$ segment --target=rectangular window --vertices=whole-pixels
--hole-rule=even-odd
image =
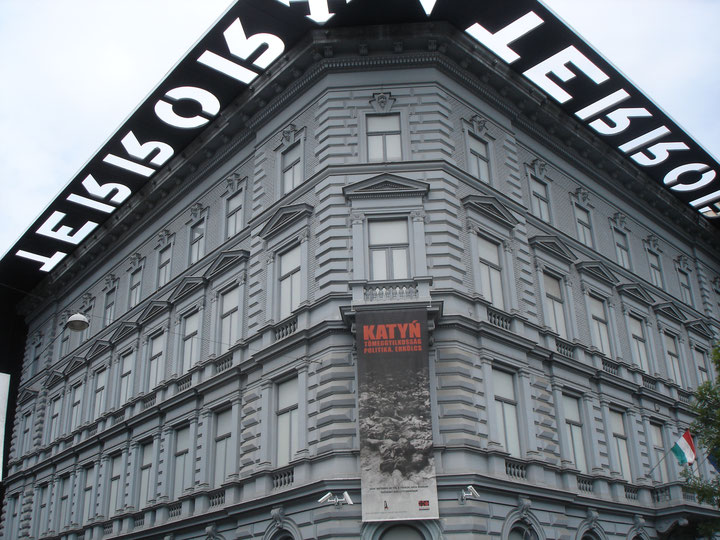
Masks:
[[[239,312],[239,288],[236,287],[226,292],[221,294],[220,303],[221,314],[220,327],[220,334],[221,354],[227,351],[237,342],[238,336]]]
[[[194,263],[204,256],[205,246],[205,221],[204,219],[191,226],[190,231],[190,264]]]
[[[288,193],[301,184],[303,180],[302,153],[302,145],[298,142],[283,152],[281,157],[282,165],[282,171],[283,193]]]
[[[121,357],[120,366],[121,371],[120,380],[119,405],[125,404],[132,396],[132,376],[134,361],[134,352],[131,351],[125,354]]]
[[[110,324],[114,321],[115,315],[116,292],[116,288],[114,287],[106,293],[105,299],[105,303],[103,321],[104,327]]]
[[[580,401],[576,398],[564,395],[563,398],[563,403],[566,421],[566,430],[568,442],[572,455],[572,459],[579,471],[583,473],[588,473],[585,455],[580,408]]]
[[[611,421],[611,427],[614,443],[617,451],[621,476],[628,482],[632,481],[628,448],[627,437],[624,423],[624,419],[622,414],[614,411],[610,411]]]
[[[644,372],[649,373],[649,369],[647,347],[644,329],[645,323],[640,319],[630,316],[629,319],[631,338],[631,346],[633,350],[633,354],[638,364]]]
[[[95,501],[92,496],[92,491],[94,484],[94,469],[90,467],[84,469],[83,508],[83,512],[82,523],[87,523],[95,514],[94,507],[95,509]]]
[[[692,352],[694,361],[698,371],[698,384],[706,383],[709,379],[709,378],[705,352],[701,350],[696,348],[692,348]]]
[[[576,227],[577,236],[579,241],[589,247],[593,247],[592,232],[590,217],[590,215],[588,211],[576,205],[575,207]]]
[[[280,276],[279,280],[280,290],[280,318],[281,320],[289,316],[300,304],[301,254],[301,249],[299,245],[280,255],[279,260],[279,268]]]
[[[60,357],[63,358],[69,353],[70,349],[70,335],[68,330],[63,329],[62,334],[60,350]]]
[[[589,295],[589,300],[591,315],[591,332],[593,345],[599,349],[605,356],[611,356],[611,351],[609,337],[608,320],[604,301]]]
[[[655,424],[650,424],[650,428],[652,439],[652,445],[654,450],[655,456],[656,469],[660,483],[667,483],[669,478],[666,458],[666,454],[663,441],[662,430],[662,426]]]
[[[48,508],[49,489],[48,485],[44,485],[39,488],[38,495],[38,507],[36,532],[36,536],[41,536],[47,532],[49,523],[48,522],[49,517]]]
[[[118,506],[121,501],[121,490],[122,484],[121,480],[122,466],[122,456],[117,456],[112,458],[111,463],[109,494],[109,501],[108,512],[111,517],[116,514],[118,510]]]
[[[163,380],[165,375],[164,353],[163,340],[165,335],[161,334],[150,338],[150,356],[148,364],[149,368],[148,381],[148,390],[152,390],[154,388]]]
[[[199,348],[199,312],[195,312],[183,318],[182,353],[182,365],[183,373],[187,373],[197,359]]]
[[[52,400],[50,408],[50,420],[49,439],[48,443],[51,443],[59,437],[61,426],[61,414],[62,400],[60,396]]]
[[[158,258],[158,289],[169,282],[171,273],[171,250],[172,246],[168,245],[159,251]]]
[[[59,531],[68,524],[70,501],[70,492],[71,482],[69,477],[65,477],[60,480],[59,496],[60,494],[58,513],[56,521]]]
[[[181,496],[185,489],[190,488],[191,476],[191,466],[189,453],[190,445],[190,429],[187,427],[176,431],[175,449],[174,458],[174,499],[176,500]]]
[[[298,450],[298,425],[299,421],[298,412],[298,379],[294,378],[280,383],[276,386],[277,394],[276,417],[277,439],[276,465],[279,467],[288,464]]]
[[[469,157],[468,164],[470,174],[474,176],[484,183],[490,183],[489,161],[488,144],[472,135],[468,133]]]
[[[530,178],[531,198],[531,210],[534,215],[544,221],[550,223],[549,212],[549,201],[547,185],[539,181],[533,177]]]
[[[691,306],[694,306],[693,300],[690,282],[689,274],[682,270],[678,270],[678,273],[680,285],[681,300],[685,303]]]
[[[82,311],[82,313],[89,323],[87,328],[81,332],[81,342],[85,342],[89,339],[91,331],[93,325],[92,310],[92,305]]]
[[[33,348],[30,356],[31,360],[30,364],[28,368],[28,378],[32,377],[38,373],[40,362],[40,358],[42,350],[41,344],[37,344]]]
[[[479,257],[479,266],[481,295],[494,306],[500,309],[504,309],[504,302],[501,275],[501,256],[502,250],[501,246],[483,237],[478,235],[477,238]]]
[[[19,537],[20,504],[20,495],[15,495],[8,498],[8,504],[6,528],[8,532],[7,539],[15,539]]]
[[[151,475],[153,459],[153,443],[148,443],[143,445],[142,446],[140,452],[140,469],[139,504],[139,508],[143,508],[147,506],[152,497],[151,486]]]
[[[141,297],[141,286],[142,268],[139,268],[134,271],[130,273],[129,296],[129,308],[132,308],[140,303]]]
[[[517,457],[521,456],[520,448],[517,409],[517,403],[514,380],[514,376],[509,373],[499,370],[493,369],[493,384],[495,395],[496,421],[500,437],[500,442],[511,456]]]
[[[73,387],[72,392],[71,421],[71,431],[73,431],[79,427],[82,422],[82,403],[83,389],[81,385]]]
[[[18,450],[18,456],[23,455],[31,450],[31,438],[32,416],[31,411],[22,416],[21,425],[21,435],[20,444]]]
[[[232,428],[232,410],[227,410],[222,412],[217,413],[215,417],[215,436],[214,485],[216,488],[221,486],[234,468],[230,460],[231,454],[229,445]]]
[[[627,269],[631,269],[629,245],[627,236],[624,232],[614,229],[616,255],[617,261],[619,265]]]
[[[663,282],[661,266],[659,257],[657,253],[647,250],[648,258],[650,270],[650,280],[652,284],[660,288],[664,287],[663,286]]]
[[[367,135],[368,161],[374,162],[397,161],[402,160],[401,143],[400,114],[387,114],[385,115],[368,115],[366,119],[367,121]]]
[[[96,386],[94,399],[93,418],[96,419],[102,415],[105,410],[107,375],[107,370],[103,369],[96,373]]]
[[[369,229],[370,273],[371,280],[388,280],[407,279],[409,275],[409,246],[407,220],[401,219],[388,221],[370,221],[368,225]]]
[[[226,238],[230,238],[236,235],[242,228],[242,212],[243,194],[242,190],[239,190],[229,197],[226,202]]]
[[[564,315],[563,304],[562,285],[561,280],[552,276],[547,274],[543,274],[545,291],[545,314],[546,324],[563,339],[567,339],[566,323]]]
[[[668,357],[668,374],[675,383],[682,386],[682,381],[680,361],[677,345],[676,337],[669,334],[663,333],[665,346]]]

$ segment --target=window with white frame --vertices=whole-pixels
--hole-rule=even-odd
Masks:
[[[531,210],[534,215],[544,221],[550,223],[548,186],[534,177],[530,177]]]
[[[301,184],[304,181],[303,174],[302,151],[303,147],[299,141],[281,153],[281,167],[283,194],[288,193]]]
[[[567,331],[564,313],[563,304],[562,283],[560,279],[546,273],[544,273],[545,303],[544,301],[545,313],[545,324],[549,327],[561,337],[567,340]]]
[[[238,190],[226,199],[226,238],[230,238],[234,236],[242,230],[243,212],[243,190]]]
[[[232,472],[234,468],[231,462],[230,440],[232,429],[232,411],[229,409],[215,414],[215,433],[214,486],[219,487],[224,483],[228,475]]]
[[[517,410],[517,402],[515,386],[515,378],[512,374],[497,369],[493,369],[493,383],[496,414],[496,423],[498,427],[500,442],[508,453],[512,456],[517,457],[521,457]]]
[[[505,309],[501,276],[502,266],[501,262],[502,252],[502,246],[482,236],[477,235],[478,254],[479,254],[480,291],[484,298],[489,301],[492,305],[500,309]]]
[[[580,242],[589,247],[593,247],[592,230],[589,211],[575,204],[574,211],[575,209],[576,229],[577,237]]]
[[[629,316],[629,328],[631,336],[631,344],[633,355],[641,368],[644,372],[649,373],[649,366],[647,348],[647,343],[645,333],[645,322],[642,320],[633,316]]]
[[[234,345],[238,338],[239,308],[239,287],[234,287],[220,295],[220,334],[219,339],[220,343],[221,353],[228,351],[230,347]]]
[[[398,161],[402,160],[400,115],[397,113],[392,114],[375,114],[366,116],[367,151],[368,155],[368,161],[373,162]]]
[[[488,144],[468,132],[468,147],[469,151],[468,166],[469,173],[484,183],[490,183],[489,153],[488,148]]]
[[[199,327],[200,315],[198,310],[182,318],[182,373],[187,373],[190,369],[197,359],[199,348]]]
[[[663,281],[662,270],[659,255],[655,252],[649,249],[647,252],[650,274],[650,280],[652,284],[660,288],[663,288]]]
[[[118,506],[121,501],[121,489],[124,482],[121,482],[122,466],[122,456],[119,455],[112,458],[110,464],[110,479],[109,492],[108,515],[111,516],[115,515],[118,511]]]
[[[629,482],[632,482],[627,436],[624,421],[624,416],[621,412],[610,411],[611,429],[614,443],[618,456],[620,471],[622,478]]]
[[[677,339],[675,336],[665,332],[663,335],[667,357],[667,368],[669,377],[676,383],[682,386],[682,379],[680,361],[677,344]]]
[[[126,403],[132,396],[132,376],[134,365],[134,351],[129,351],[121,356],[120,363],[120,376],[119,405],[121,406]]]
[[[669,476],[667,465],[667,461],[665,460],[666,454],[662,432],[662,426],[660,425],[650,423],[650,430],[652,438],[652,445],[654,453],[657,474],[660,482],[664,483],[668,482]]]
[[[48,433],[49,438],[48,443],[51,443],[59,437],[61,430],[61,419],[62,397],[56,397],[51,401],[50,408],[50,425]]]
[[[88,523],[91,518],[95,516],[95,500],[92,496],[92,492],[94,484],[94,471],[93,467],[87,467],[83,469],[84,484],[83,491],[83,508],[82,523]]]
[[[157,285],[159,289],[170,281],[171,271],[171,259],[172,245],[169,244],[160,250],[158,254],[158,266]]]
[[[48,530],[48,525],[49,513],[48,502],[50,490],[48,484],[40,486],[38,493],[38,502],[37,517],[35,531],[37,537],[44,535]]]
[[[205,231],[206,225],[204,218],[190,226],[190,250],[189,248],[190,257],[189,262],[192,264],[198,261],[204,256],[205,250]]]
[[[298,450],[298,431],[299,423],[298,410],[299,396],[298,379],[296,377],[276,384],[276,391],[277,396],[276,407],[276,465],[280,467],[288,464]]]
[[[678,273],[680,286],[680,292],[681,300],[685,303],[691,306],[694,305],[689,275],[686,271],[678,269]]]
[[[151,476],[153,460],[153,443],[151,442],[142,445],[140,449],[139,474],[139,489],[138,496],[139,508],[143,508],[148,505],[152,497],[151,486]]]
[[[293,248],[279,255],[279,310],[280,320],[287,317],[300,305],[301,273],[301,247],[298,245]]]
[[[190,439],[190,430],[188,426],[184,428],[178,429],[175,433],[174,472],[174,478],[173,489],[174,499],[176,500],[181,496],[185,489],[190,488],[191,476],[191,467],[189,451],[191,442]]]
[[[105,409],[107,378],[107,369],[103,369],[96,372],[95,377],[95,392],[93,406],[93,419],[97,419],[104,413]]]
[[[607,356],[611,356],[611,352],[609,336],[608,320],[605,301],[594,296],[590,295],[589,298],[592,343],[602,353]]]
[[[150,338],[149,343],[148,378],[148,390],[151,390],[157,386],[164,378],[165,373],[164,350],[164,334],[159,334]]]
[[[129,280],[129,300],[128,307],[132,308],[140,303],[141,299],[142,268],[141,266],[130,273]]]
[[[693,346],[692,351],[693,359],[698,371],[698,384],[706,383],[709,379],[707,363],[706,352]]]
[[[71,418],[70,423],[71,427],[71,431],[73,431],[81,425],[83,419],[82,408],[83,389],[82,385],[77,385],[72,388],[71,395]]]
[[[584,473],[588,473],[583,436],[582,419],[579,399],[571,396],[563,395],[563,404],[565,416],[568,445],[572,454],[572,461],[580,472]]]
[[[629,248],[628,237],[626,233],[614,228],[613,230],[614,234],[616,258],[619,265],[629,270],[631,269],[630,251]]]
[[[116,292],[117,288],[114,286],[105,294],[105,303],[103,315],[103,325],[106,326],[110,324],[114,321],[115,317],[116,305]]]
[[[398,219],[394,220],[368,221],[370,264],[370,280],[388,280],[407,279],[409,275],[409,253],[408,224],[406,219]]]

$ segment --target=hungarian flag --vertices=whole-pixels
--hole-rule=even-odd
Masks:
[[[675,455],[680,465],[687,464],[692,465],[696,459],[696,450],[689,430],[686,430],[684,433],[672,447],[672,451]]]

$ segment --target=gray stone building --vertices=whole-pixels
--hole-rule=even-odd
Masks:
[[[674,458],[661,459],[693,419],[689,405],[694,387],[715,374],[708,355],[720,327],[720,262],[715,228],[567,114],[452,24],[435,23],[314,29],[192,142],[80,245],[70,261],[56,266],[37,289],[47,300],[31,297],[20,302],[28,329],[5,486],[1,537],[63,540],[138,539],[476,538],[605,539],[666,537],[715,512],[684,491]],[[355,316],[359,313],[413,308],[428,313],[432,435],[440,519],[381,522],[361,521]],[[68,317],[84,313],[91,325],[82,334],[66,329]],[[356,504],[317,502],[326,493],[348,494]],[[697,470],[713,474],[702,457]]]

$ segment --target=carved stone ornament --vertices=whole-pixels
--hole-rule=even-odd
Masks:
[[[393,105],[396,100],[392,97],[390,93],[386,93],[374,93],[372,98],[369,102],[375,112],[380,113],[385,113],[389,112]]]
[[[241,177],[239,173],[233,172],[226,178],[226,182],[227,188],[229,192],[233,193],[239,189],[241,184],[248,178],[246,177]]]
[[[217,531],[217,527],[215,523],[213,523],[205,528],[205,532],[206,536],[206,540],[223,540],[223,538]]]
[[[675,259],[675,263],[677,268],[685,272],[691,272],[692,268],[690,263],[690,259],[685,255],[680,255]]]
[[[117,281],[117,277],[115,274],[111,273],[105,277],[105,289],[109,289],[113,287]]]
[[[592,508],[588,508],[587,511],[586,517],[588,529],[594,529],[598,527],[599,514],[596,510]]]
[[[546,175],[547,171],[547,163],[539,158],[535,158],[529,165],[532,172],[536,177],[540,179],[544,179]]]
[[[588,190],[582,187],[578,187],[575,191],[573,195],[581,205],[591,207],[590,200],[590,194]]]
[[[280,530],[283,526],[285,519],[285,512],[283,506],[276,506],[271,509],[271,518]]]
[[[529,519],[532,502],[530,499],[524,498],[519,498],[519,503],[517,509],[519,515],[521,520],[526,521]]]
[[[614,225],[619,229],[628,230],[627,223],[627,216],[621,212],[616,212],[611,219]]]
[[[139,267],[142,260],[142,255],[138,252],[134,252],[129,258],[130,271],[135,270]]]
[[[472,127],[472,132],[476,135],[483,137],[487,131],[487,127],[488,121],[485,117],[476,114],[470,119],[470,123]]]
[[[292,144],[296,141],[297,133],[297,127],[291,123],[282,131],[282,142],[286,145]]]
[[[94,301],[94,297],[89,293],[84,293],[82,296],[80,308],[83,312],[84,311],[88,309],[93,305]]]
[[[158,242],[157,247],[160,248],[167,246],[170,242],[172,236],[171,232],[167,229],[162,229],[158,234]]]
[[[646,237],[644,241],[647,247],[652,250],[656,252],[662,252],[659,245],[659,239],[655,234],[651,234]]]
[[[199,202],[196,202],[190,207],[190,211],[192,219],[196,219],[201,216],[201,214],[205,211],[205,207]]]
[[[363,224],[365,220],[365,213],[356,212],[351,214],[350,215],[351,224]],[[720,278],[718,278],[718,281],[720,281]]]

